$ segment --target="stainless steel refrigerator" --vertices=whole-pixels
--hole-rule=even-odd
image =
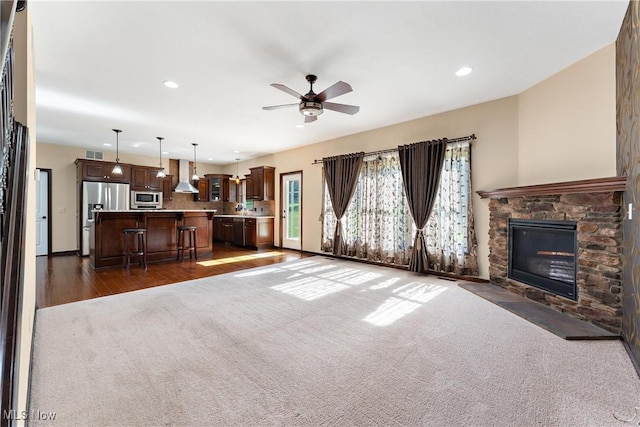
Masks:
[[[130,204],[130,188],[129,184],[94,182],[84,181],[83,186],[81,216],[80,220],[82,225],[81,254],[85,256],[90,254],[91,224],[94,219],[94,209],[105,210],[129,210]]]

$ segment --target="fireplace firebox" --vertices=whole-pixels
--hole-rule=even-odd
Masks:
[[[554,294],[574,300],[578,299],[576,280],[577,258],[578,248],[577,239],[576,222],[566,221],[534,220],[512,219],[509,222],[508,277]]]

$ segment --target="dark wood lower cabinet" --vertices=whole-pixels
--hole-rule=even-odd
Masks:
[[[197,247],[199,254],[206,255],[211,254],[213,249],[213,212],[205,211],[158,211],[150,212],[145,211],[111,212],[105,211],[96,213],[96,219],[92,226],[90,250],[90,260],[92,268],[99,268],[123,264],[123,235],[122,230],[126,228],[146,228],[147,262],[171,259],[175,259],[176,254],[177,227],[181,225],[195,225],[197,229],[196,233]]]
[[[214,241],[227,244],[242,247],[247,247],[257,249],[273,247],[274,225],[274,217],[216,217],[214,221]]]
[[[245,234],[246,236],[245,241],[245,245],[249,247],[257,247],[256,224],[256,219],[246,219],[244,225]]]
[[[245,220],[242,218],[233,218],[233,245],[241,247],[245,246],[245,233],[244,226]]]

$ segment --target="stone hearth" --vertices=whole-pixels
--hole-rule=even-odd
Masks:
[[[622,314],[621,294],[622,290],[622,270],[621,259],[622,237],[622,216],[621,201],[626,179],[622,177],[512,188],[478,192],[482,198],[490,197],[490,265],[489,272],[492,283],[582,320],[588,321],[614,333],[620,333]],[[574,301],[508,278],[508,218],[575,221],[577,225],[578,254],[577,259],[577,276],[578,300]]]

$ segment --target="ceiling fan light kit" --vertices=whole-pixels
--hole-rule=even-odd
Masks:
[[[299,105],[299,110],[303,115],[308,116],[317,116],[323,113],[323,108],[322,103],[315,102],[309,101],[302,101]]]
[[[314,75],[310,74],[305,77],[310,85],[310,89],[308,93],[303,95],[281,84],[274,83],[270,85],[300,99],[299,104],[287,104],[263,107],[264,110],[271,110],[289,107],[297,105],[301,114],[305,116],[305,123],[313,122],[326,109],[352,115],[356,114],[359,110],[358,106],[326,102],[327,100],[344,94],[352,91],[351,86],[347,83],[340,81],[331,86],[319,94],[313,93],[313,85],[318,78]]]

